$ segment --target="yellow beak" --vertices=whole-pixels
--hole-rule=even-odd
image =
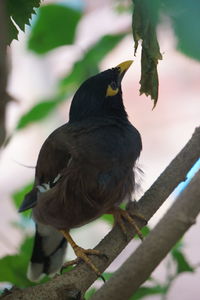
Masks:
[[[133,62],[133,60],[129,60],[125,61],[116,66],[116,68],[119,68],[120,70],[120,75],[123,74],[124,75],[129,68]]]
[[[129,68],[133,62],[132,60],[127,60],[129,61],[125,61],[115,67],[116,68],[113,68],[118,70],[117,79],[117,86],[114,88],[110,85],[109,84],[106,92],[106,97],[110,97],[115,96],[119,91],[119,87],[120,89],[121,82],[126,72]]]

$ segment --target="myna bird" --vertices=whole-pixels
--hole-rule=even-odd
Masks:
[[[77,257],[83,260],[100,276],[100,272],[87,256],[91,254],[100,255],[99,251],[79,247],[73,240],[69,232],[73,228],[82,226],[106,213],[112,213],[121,226],[123,231],[126,231],[121,219],[126,219],[135,226],[134,220],[127,212],[120,209],[119,205],[126,199],[130,199],[135,187],[134,167],[142,148],[141,137],[136,128],[129,122],[122,98],[121,80],[133,61],[126,61],[113,68],[100,73],[86,80],[76,92],[72,101],[69,116],[69,122],[55,130],[45,141],[40,151],[36,168],[35,180],[33,188],[25,197],[19,211],[21,212],[31,208],[33,217],[36,224],[36,231],[32,256],[28,271],[29,280],[38,280],[43,274],[52,275],[61,269],[64,260],[67,242],[71,244]]]

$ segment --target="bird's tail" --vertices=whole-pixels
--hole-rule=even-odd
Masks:
[[[55,229],[53,227],[36,223],[36,230],[33,248],[32,256],[28,267],[27,276],[31,281],[36,281],[42,278],[45,274],[52,276],[61,269],[65,256],[67,243],[65,239],[61,233]]]

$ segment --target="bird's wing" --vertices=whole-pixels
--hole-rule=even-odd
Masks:
[[[71,156],[68,149],[67,137],[68,135],[67,130],[68,124],[65,124],[57,129],[47,138],[42,147],[39,154],[36,169],[35,180],[33,188],[25,197],[19,209],[19,212],[22,212],[35,206],[37,202],[38,194],[46,191],[53,187],[58,182],[62,175],[62,170],[66,168],[70,160]]]

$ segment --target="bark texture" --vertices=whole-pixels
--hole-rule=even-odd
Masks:
[[[200,156],[200,127],[195,130],[195,132],[192,137],[186,145],[164,171],[150,188],[139,201],[137,207],[139,213],[143,214],[148,221],[172,192],[177,185],[185,179],[188,172]],[[79,299],[82,294],[89,288],[96,279],[94,272],[89,269],[85,264],[82,263],[71,271],[59,276],[44,284],[39,285],[21,290],[17,289],[11,290],[8,294],[3,296],[4,299],[9,300],[53,300],[57,299],[61,300],[72,299]],[[118,226],[114,227],[104,239],[100,242],[96,248],[107,255],[109,259],[101,259],[98,257],[92,257],[91,259],[102,273],[125,247],[133,236],[133,230],[127,225],[129,236],[128,240],[125,240],[123,234]],[[179,238],[174,227],[171,231],[171,235],[175,235],[172,244],[178,240]],[[137,275],[142,283],[144,280],[142,272]],[[77,293],[77,298],[72,298],[70,293]],[[134,204],[129,207],[130,210],[135,210]],[[155,239],[157,244],[160,240],[160,235]],[[144,249],[145,255],[149,252],[149,248]],[[143,226],[142,222],[138,222],[139,227]],[[182,219],[181,223],[184,223]],[[142,249],[146,242],[142,246]]]
[[[144,241],[136,250],[117,271],[109,281],[102,286],[91,298],[91,300],[107,300],[111,299],[120,300],[127,300],[131,297],[141,284],[148,279],[151,273],[164,258],[170,250],[195,221],[196,218],[200,210],[200,170],[192,180],[186,189],[181,194],[162,219],[147,237]]]

